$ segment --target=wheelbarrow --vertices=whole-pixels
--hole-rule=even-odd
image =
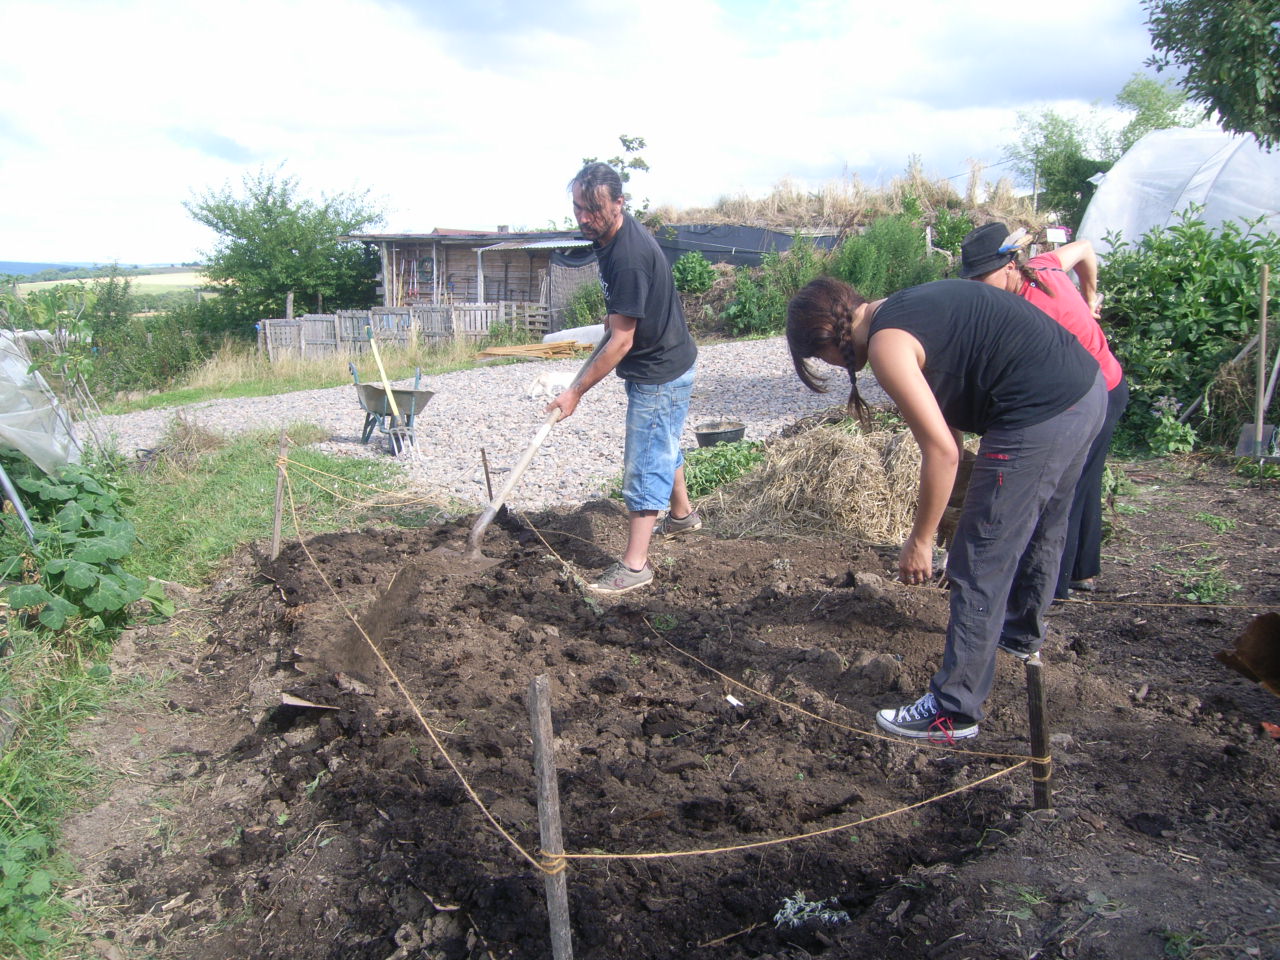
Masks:
[[[361,438],[362,443],[368,443],[376,430],[387,436],[389,449],[393,456],[402,453],[406,444],[415,442],[414,425],[416,416],[434,395],[434,390],[420,389],[421,379],[420,367],[415,372],[413,389],[395,388],[391,391],[400,414],[399,419],[394,415],[385,388],[379,383],[361,383],[354,363],[348,363],[360,405],[365,414]]]

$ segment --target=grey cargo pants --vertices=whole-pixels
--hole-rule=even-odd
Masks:
[[[950,588],[950,617],[942,666],[931,680],[931,688],[942,709],[957,718],[978,721],[993,684],[998,640],[1022,649],[1038,649],[1043,641],[1043,614],[1053,598],[1075,486],[1092,441],[1102,425],[1108,400],[1101,372],[1092,387],[1075,405],[1045,422],[1029,427],[990,430],[982,439],[947,565]]]

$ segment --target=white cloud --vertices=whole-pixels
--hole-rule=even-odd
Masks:
[[[585,0],[545,6],[502,0],[463,4],[433,0],[232,0],[218,4],[149,0],[9,0],[0,11],[0,33],[11,39],[0,75],[0,181],[3,185],[0,259],[145,261],[189,260],[214,239],[181,208],[195,195],[280,163],[309,193],[369,192],[386,203],[389,230],[425,231],[435,227],[547,226],[569,213],[565,185],[585,155],[612,156],[622,133],[647,137],[651,173],[637,175],[632,190],[656,203],[708,205],[724,194],[764,192],[785,176],[816,184],[851,170],[872,181],[899,173],[915,153],[933,175],[963,174],[967,157],[997,161],[1020,109],[1045,100],[1070,107],[1110,99],[1149,52],[1140,12],[1098,0],[1082,0],[1061,23],[1038,25],[1006,12],[969,18],[952,1],[910,0],[888,5],[849,4],[846,0],[660,0],[619,10]]]

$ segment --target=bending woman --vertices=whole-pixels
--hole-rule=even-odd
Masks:
[[[1101,426],[1106,404],[1104,382],[1097,364],[1073,337],[1026,301],[988,286],[948,279],[904,290],[870,304],[849,285],[828,276],[811,282],[792,299],[788,308],[787,339],[796,372],[810,390],[825,391],[825,379],[810,369],[810,357],[847,370],[851,384],[849,408],[866,421],[866,405],[857,391],[856,373],[867,363],[907,423],[922,452],[919,495],[912,529],[899,554],[899,575],[904,583],[919,584],[931,577],[934,536],[954,483],[964,430],[983,435],[947,564],[951,607],[943,661],[927,692],[912,704],[877,712],[877,724],[891,733],[907,737],[951,740],[975,737],[993,681],[997,646],[1026,659],[1043,643],[1043,614],[1052,598],[1073,490],[1089,446]]]
[[[1098,321],[1097,258],[1089,241],[1076,241],[1021,263],[1017,261],[1018,246],[1002,223],[991,223],[973,230],[963,241],[961,278],[976,280],[1016,294],[1038,307],[1074,335],[1098,362],[1108,390],[1107,411],[1103,426],[1088,452],[1072,502],[1055,598],[1066,599],[1071,590],[1092,591],[1101,568],[1102,516],[1102,481],[1113,431],[1128,404],[1129,392],[1121,366],[1111,351]],[[1074,270],[1080,280],[1079,291],[1071,281],[1068,272]]]

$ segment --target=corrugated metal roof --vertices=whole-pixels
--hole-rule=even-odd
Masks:
[[[478,248],[478,252],[486,252],[498,250],[533,249],[551,249],[572,248],[590,246],[591,242],[585,239],[574,238],[573,239],[537,240],[517,240],[503,241],[486,247]]]

